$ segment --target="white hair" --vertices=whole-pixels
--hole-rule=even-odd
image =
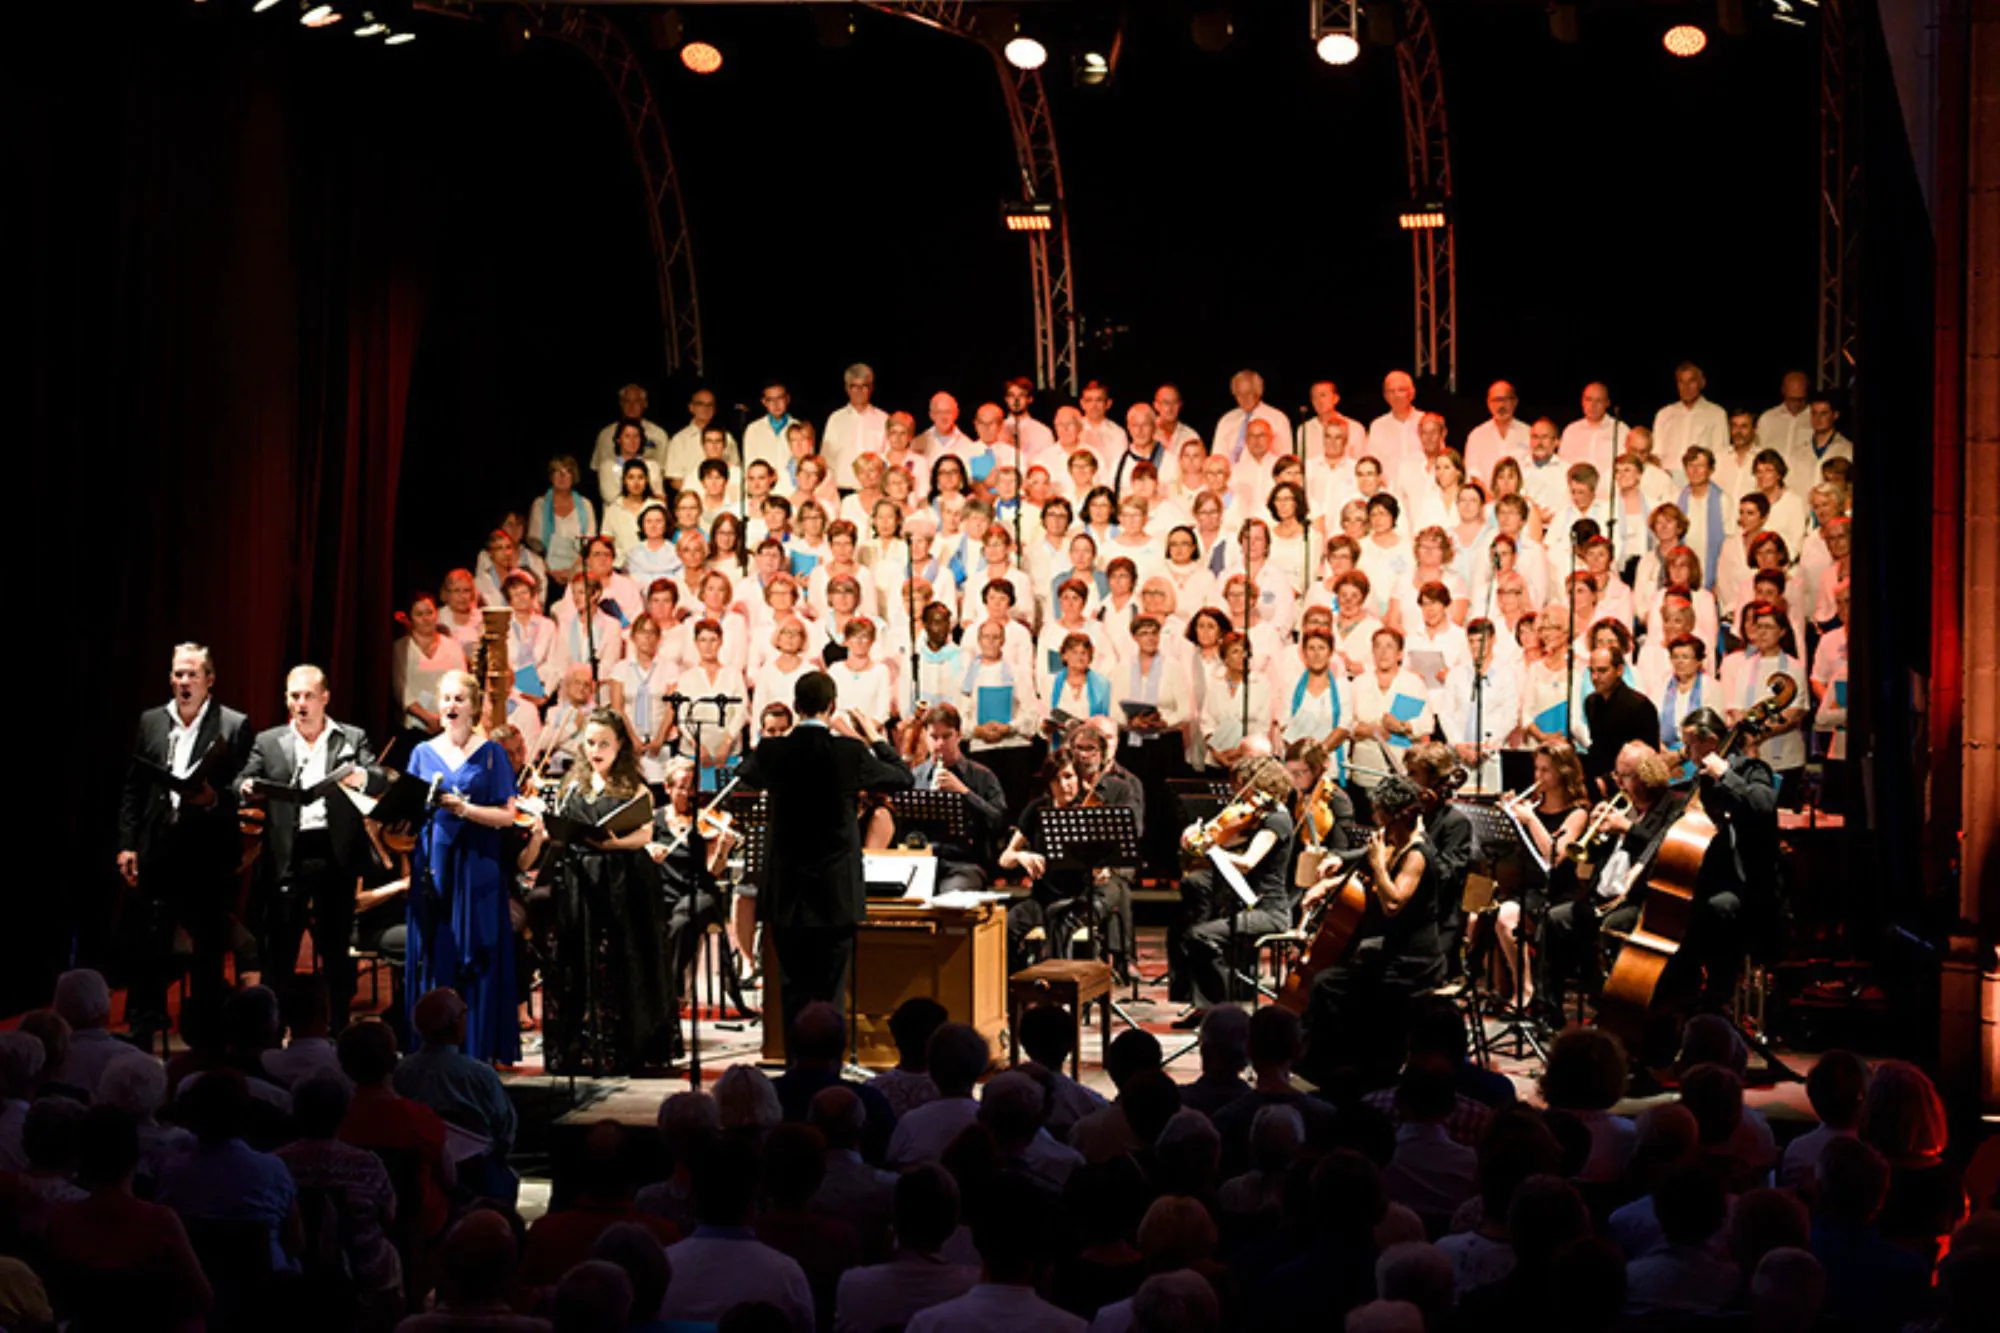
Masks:
[[[89,969],[74,969],[62,973],[57,980],[51,1006],[75,1030],[102,1027],[108,1023],[111,1011],[110,992],[105,979],[99,972]]]
[[[1141,1285],[1131,1302],[1131,1327],[1134,1333],[1215,1333],[1221,1326],[1220,1304],[1210,1283],[1190,1268],[1151,1275]]]
[[[108,1062],[100,1075],[95,1094],[95,1102],[120,1107],[142,1123],[150,1121],[164,1101],[166,1092],[166,1073],[161,1063],[146,1052],[134,1050],[117,1055]]]
[[[1305,1131],[1302,1117],[1295,1107],[1282,1104],[1272,1104],[1260,1107],[1253,1119],[1249,1139],[1252,1159],[1261,1171],[1279,1170],[1292,1161],[1304,1145]]]
[[[767,1132],[783,1122],[783,1110],[778,1094],[770,1078],[754,1066],[740,1064],[729,1067],[717,1082],[714,1095],[721,1127],[725,1129],[746,1128]]]
[[[663,1139],[675,1131],[714,1132],[720,1130],[720,1113],[715,1099],[707,1093],[698,1091],[684,1091],[664,1098],[656,1115],[656,1125]]]
[[[875,373],[868,364],[858,362],[847,367],[843,374],[843,384],[852,384],[864,382],[872,382],[875,378]]]

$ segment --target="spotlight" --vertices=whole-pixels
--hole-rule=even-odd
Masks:
[[[416,34],[408,32],[393,33],[385,39],[385,46],[398,46],[410,43],[416,40]]]
[[[305,11],[300,20],[302,25],[314,28],[330,26],[341,21],[343,16],[329,4],[319,4]]]
[[[1050,201],[1003,201],[1001,205],[1001,215],[1004,227],[1007,231],[1020,233],[1047,232],[1053,230],[1054,206]]]
[[[1446,226],[1449,222],[1447,205],[1441,200],[1415,200],[1397,213],[1398,226],[1405,231],[1437,230]]]
[[[364,38],[386,34],[390,31],[387,25],[380,22],[372,12],[364,11],[363,16],[363,23],[355,30],[354,35],[360,38]]]
[[[1345,32],[1335,32],[1321,36],[1316,45],[1317,54],[1326,63],[1337,66],[1350,64],[1359,56],[1359,43],[1353,35]]]
[[[684,44],[679,53],[681,62],[689,70],[701,76],[717,72],[723,65],[723,56],[719,48],[706,42],[695,41]]]
[[[1105,55],[1099,52],[1092,51],[1083,53],[1078,59],[1075,74],[1075,82],[1080,86],[1096,86],[1104,84],[1109,80],[1111,72],[1110,61]]]
[[[276,6],[281,0],[255,0],[251,12],[254,13],[262,13]]]
[[[1040,41],[1028,36],[1016,35],[1008,40],[1003,49],[1003,54],[1008,63],[1023,71],[1031,71],[1041,68],[1047,60],[1047,49]]]
[[[1668,29],[1662,39],[1664,48],[1672,55],[1683,58],[1691,58],[1703,52],[1708,44],[1708,36],[1700,26],[1689,24],[1681,24]]]

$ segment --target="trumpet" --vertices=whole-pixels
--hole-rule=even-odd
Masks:
[[[1599,864],[1613,836],[1605,827],[1612,815],[1629,816],[1633,809],[1631,799],[1621,791],[1613,800],[1599,806],[1580,835],[1566,848],[1565,855],[1580,866]]]

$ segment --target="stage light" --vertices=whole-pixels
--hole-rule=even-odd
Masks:
[[[1109,60],[1103,53],[1093,51],[1084,53],[1079,57],[1075,78],[1078,84],[1084,86],[1098,86],[1108,81],[1111,73]]]
[[[251,13],[262,13],[276,6],[281,0],[255,0]]]
[[[1016,35],[1008,40],[1003,48],[1003,54],[1008,63],[1024,71],[1031,71],[1041,68],[1047,61],[1047,49],[1040,41],[1028,36]]]
[[[390,31],[387,25],[380,22],[372,12],[364,11],[363,16],[364,23],[355,30],[354,36],[364,38],[386,34]]]
[[[1690,58],[1701,54],[1708,46],[1708,36],[1700,26],[1689,24],[1681,24],[1668,29],[1662,39],[1664,48],[1672,55],[1683,58]]]
[[[1047,201],[1002,201],[1001,214],[1004,228],[1009,232],[1028,233],[1052,231],[1054,222],[1054,205]]]
[[[330,26],[340,21],[342,17],[331,4],[320,4],[309,9],[302,15],[300,21],[302,25],[315,28]]]
[[[1331,65],[1347,65],[1356,60],[1359,54],[1359,43],[1353,35],[1344,32],[1328,33],[1318,39],[1316,49],[1320,59]]]
[[[388,46],[400,46],[416,40],[416,34],[407,32],[399,32],[386,37],[384,44]]]
[[[1440,229],[1448,224],[1448,209],[1441,200],[1421,200],[1412,202],[1399,212],[1397,218],[1399,227],[1406,231],[1420,231]]]
[[[723,56],[719,48],[705,42],[688,42],[679,52],[681,63],[689,70],[701,76],[717,72],[723,65]]]

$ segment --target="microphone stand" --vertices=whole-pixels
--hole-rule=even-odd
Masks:
[[[918,633],[915,584],[916,578],[912,543],[906,525],[902,525],[906,559],[906,609],[910,642],[910,687],[913,718],[921,713],[921,660]]]
[[[1568,571],[1565,581],[1569,620],[1565,645],[1566,668],[1565,731],[1566,741],[1573,750],[1575,746],[1575,591],[1573,577],[1577,569],[1577,546],[1579,539],[1578,530],[1583,524],[1583,520],[1572,526],[1568,548]]]
[[[1473,685],[1473,706],[1474,724],[1472,742],[1475,753],[1473,763],[1474,789],[1475,795],[1483,795],[1483,755],[1485,744],[1483,725],[1483,708],[1485,667],[1480,663],[1478,650],[1475,644],[1472,649]],[[1487,655],[1491,660],[1493,635],[1490,628],[1487,635],[1488,644]]]
[[[1611,462],[1611,475],[1606,482],[1608,501],[1607,530],[1611,553],[1610,567],[1615,575],[1618,570],[1618,530],[1622,520],[1621,509],[1622,504],[1615,479],[1616,462],[1619,456],[1617,428],[1619,423],[1616,416],[1617,408],[1614,403],[1611,410],[1611,424],[1613,451],[1613,458]],[[1643,468],[1640,474],[1643,480]]]

